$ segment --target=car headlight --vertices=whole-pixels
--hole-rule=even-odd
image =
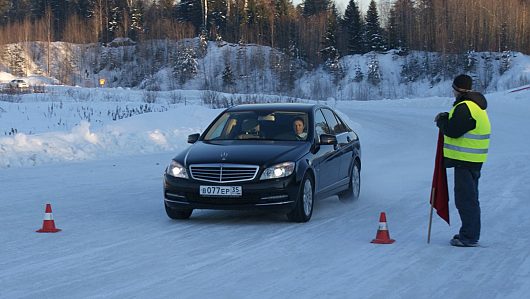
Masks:
[[[187,173],[186,168],[179,163],[173,160],[172,160],[169,166],[167,167],[166,172],[167,174],[177,178],[182,178],[187,179],[189,178]]]
[[[272,179],[286,177],[290,175],[294,172],[295,167],[295,163],[293,162],[287,162],[279,164],[278,164],[265,169],[260,178],[260,180]]]

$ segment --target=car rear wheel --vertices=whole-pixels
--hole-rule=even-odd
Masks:
[[[357,200],[360,194],[360,169],[359,164],[358,162],[354,162],[350,176],[350,180],[348,189],[340,193],[339,194],[339,199],[342,201],[352,201]]]
[[[165,204],[165,210],[168,217],[172,219],[189,219],[193,211],[193,209],[181,209],[171,208],[166,205],[168,204]]]
[[[305,222],[309,221],[312,215],[314,202],[314,194],[313,179],[311,175],[306,174],[303,179],[300,188],[295,206],[292,211],[287,214],[287,218],[291,221],[296,222]]]

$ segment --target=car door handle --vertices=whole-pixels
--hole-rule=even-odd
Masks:
[[[347,136],[347,141],[348,143],[352,141],[351,140],[350,136]]]

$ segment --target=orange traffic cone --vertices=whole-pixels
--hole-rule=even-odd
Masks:
[[[56,228],[55,225],[52,214],[51,204],[47,203],[46,206],[45,210],[45,214],[42,228],[36,231],[36,232],[43,233],[55,233],[61,231],[61,229]]]
[[[379,227],[376,236],[376,238],[371,241],[371,243],[380,244],[391,244],[395,242],[395,240],[391,239],[390,240],[389,232],[387,226],[386,215],[383,211],[382,213],[381,211],[379,223]]]

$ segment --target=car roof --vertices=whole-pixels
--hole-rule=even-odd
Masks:
[[[244,104],[231,107],[226,110],[229,111],[258,111],[279,110],[290,111],[311,112],[315,107],[323,105],[301,103],[266,103],[262,104]]]

